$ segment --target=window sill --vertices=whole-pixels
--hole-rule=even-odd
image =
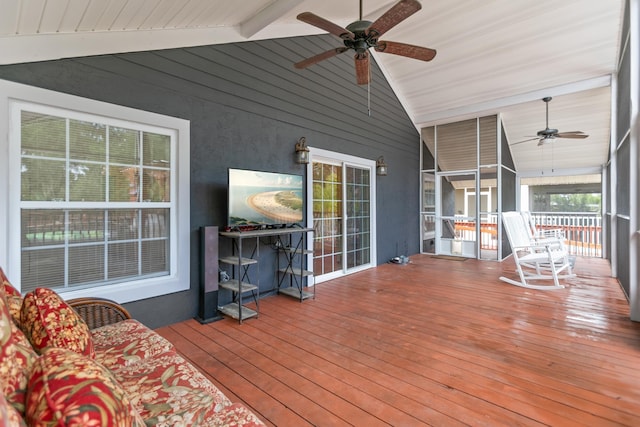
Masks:
[[[65,289],[56,290],[65,300],[70,299],[84,297],[97,297],[106,298],[121,303],[119,304],[165,295],[177,292],[188,290],[190,286],[189,281],[179,277],[169,277],[166,276],[162,277],[126,282],[105,286],[75,290]]]

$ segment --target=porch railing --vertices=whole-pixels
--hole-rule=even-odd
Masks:
[[[538,230],[560,230],[565,237],[566,248],[571,254],[588,257],[602,257],[602,219],[599,214],[591,213],[569,213],[531,212]],[[481,237],[481,250],[497,250],[497,216],[492,215],[488,218],[484,218],[480,227]],[[475,222],[455,220],[455,231],[456,237],[465,240],[475,241]]]
[[[538,228],[542,230],[550,230],[557,229],[561,230],[565,237],[567,248],[571,254],[589,257],[602,257],[602,216],[598,213],[566,213],[532,212],[532,215]]]

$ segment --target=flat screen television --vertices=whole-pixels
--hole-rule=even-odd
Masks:
[[[303,177],[299,175],[229,168],[228,173],[228,227],[257,226],[281,226],[298,224],[303,222],[304,198]]]

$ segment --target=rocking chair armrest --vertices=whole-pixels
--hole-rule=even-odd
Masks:
[[[559,238],[549,237],[545,238],[542,238],[534,240],[536,244],[543,246],[552,246],[563,247],[564,245],[564,240]]]
[[[550,244],[538,243],[533,243],[529,245],[515,246],[511,249],[515,250],[519,250],[538,249],[543,249],[547,248]]]
[[[131,319],[131,316],[125,308],[116,302],[108,299],[91,297],[85,298],[77,298],[66,301],[80,316],[87,324],[90,329],[95,329],[107,325],[119,322],[127,319]]]
[[[536,242],[529,245],[521,246],[517,246],[512,249],[515,250],[533,250],[546,251],[550,251],[554,248],[559,247],[561,248],[562,243],[559,241],[554,241],[552,242]]]

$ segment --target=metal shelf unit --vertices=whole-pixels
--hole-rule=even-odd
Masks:
[[[259,279],[252,283],[249,277],[249,268],[254,268],[255,277],[259,278],[259,255],[260,239],[266,237],[275,238],[276,243],[271,245],[284,257],[278,256],[278,276],[277,292],[294,297],[302,301],[311,297],[315,298],[315,285],[312,293],[308,291],[308,285],[303,287],[304,279],[314,276],[311,271],[303,270],[305,256],[312,252],[306,249],[307,235],[313,232],[312,228],[289,227],[259,230],[239,231],[227,231],[219,232],[220,236],[232,240],[233,255],[220,258],[219,262],[232,266],[231,280],[220,283],[218,287],[232,292],[232,302],[217,308],[220,312],[241,322],[252,317],[258,317],[260,292]],[[242,295],[248,293],[252,296],[256,306],[256,311],[242,304]],[[255,239],[255,244],[249,256],[244,255],[246,240]],[[286,267],[280,268],[281,258],[286,259]],[[285,284],[285,277],[290,277],[289,286]],[[293,235],[300,235],[294,239]]]
[[[256,238],[256,244],[251,253],[250,257],[243,257],[243,239],[251,236],[239,235],[233,238],[233,255],[218,259],[223,264],[229,265],[233,268],[230,281],[220,283],[218,287],[228,290],[232,292],[232,302],[217,308],[220,312],[237,320],[241,323],[243,320],[259,316],[259,268],[258,264],[259,250],[259,242]],[[250,293],[256,305],[256,309],[254,310],[242,304],[243,294]],[[253,265],[256,268],[255,277],[257,277],[255,285],[251,282],[249,275],[249,270]],[[223,236],[228,233],[219,233]]]
[[[287,295],[300,300],[300,302],[310,298],[315,299],[315,283],[313,287],[313,292],[309,291],[309,281],[314,277],[312,271],[304,269],[304,261],[306,256],[314,252],[306,248],[307,236],[312,233],[313,229],[302,229],[300,236],[294,238],[293,233],[286,236],[278,236],[277,247],[282,256],[278,258],[278,267],[279,277],[277,289],[279,294]],[[281,260],[284,259],[284,267],[281,267]]]

